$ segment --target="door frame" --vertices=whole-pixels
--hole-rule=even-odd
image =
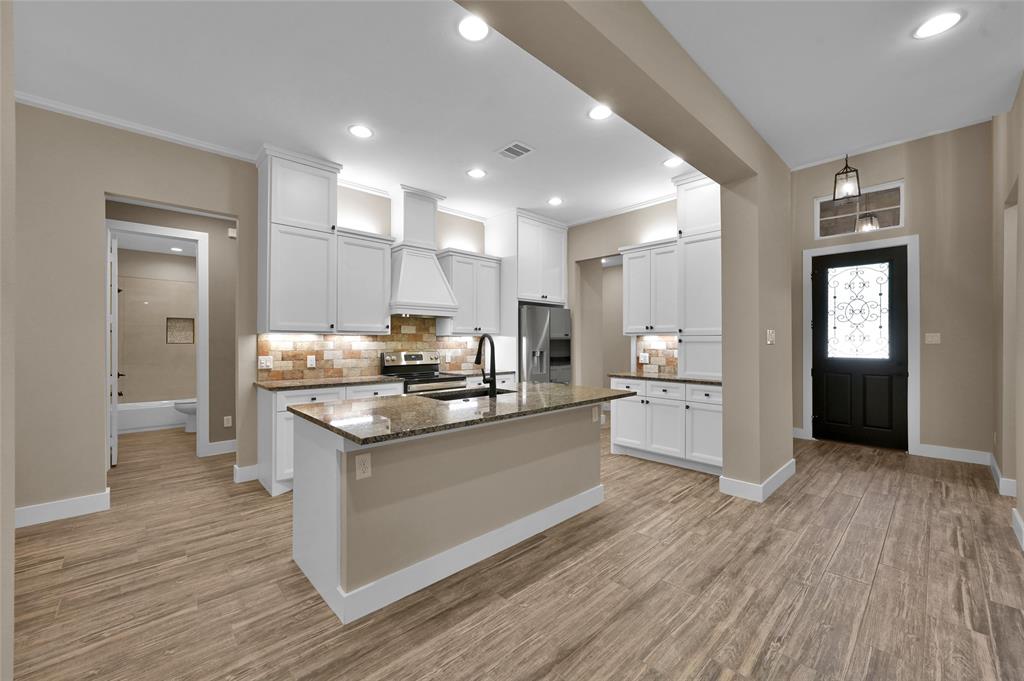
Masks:
[[[203,457],[235,451],[235,439],[210,443],[210,436],[209,333],[209,235],[204,232],[109,219],[105,221],[108,234],[131,233],[166,237],[197,242],[196,264],[197,276],[196,341],[196,398],[197,402],[196,425],[196,456]],[[109,429],[110,417],[108,412],[107,423]]]
[[[803,250],[802,285],[803,306],[802,427],[794,427],[794,436],[803,439],[812,439],[813,385],[811,373],[813,363],[812,312],[812,288],[811,275],[813,257],[904,246],[907,250],[907,331],[908,353],[908,394],[907,407],[908,451],[913,454],[923,454],[920,438],[920,283],[919,243],[917,234],[900,237],[871,240],[832,246],[807,249]]]

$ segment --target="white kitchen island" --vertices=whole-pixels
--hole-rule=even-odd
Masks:
[[[497,395],[443,401],[412,395],[289,406],[296,417],[294,431],[293,558],[342,622],[351,622],[547,529],[602,502],[599,403],[635,394],[628,391],[552,384],[519,384],[515,390]]]

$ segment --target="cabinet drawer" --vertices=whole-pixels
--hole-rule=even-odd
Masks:
[[[393,395],[399,395],[403,393],[403,383],[383,383],[381,384],[376,384],[356,386],[351,386],[347,388],[347,399],[359,399]]]
[[[467,388],[472,388],[481,387],[484,385],[482,376],[475,375],[473,376],[468,376],[466,379],[466,384]]]
[[[345,400],[345,387],[338,388],[330,389],[304,390],[286,391],[278,393],[276,401],[276,411],[285,411],[289,405],[302,404],[312,402],[325,402]]]
[[[624,390],[628,390],[636,392],[638,396],[644,396],[647,394],[646,389],[646,382],[642,380],[621,378],[610,378],[610,387],[613,389]]]
[[[511,389],[515,387],[515,374],[496,375],[498,389],[499,388],[506,389]]]
[[[658,397],[667,399],[680,400],[684,400],[684,384],[678,383],[658,381],[649,381],[646,388],[648,397]]]
[[[700,402],[712,404],[722,404],[722,387],[718,386],[691,384],[686,384],[685,398],[687,402]]]

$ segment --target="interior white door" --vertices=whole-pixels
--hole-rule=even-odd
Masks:
[[[336,234],[279,224],[271,224],[269,276],[270,280],[269,305],[269,330],[277,332],[332,332],[337,312],[336,296],[337,292],[337,251]]]
[[[611,437],[614,444],[636,448],[644,448],[647,430],[644,399],[639,396],[633,396],[612,401],[611,406],[612,421],[611,426]]]
[[[343,235],[338,235],[337,240],[338,255],[337,326],[338,331],[383,334],[390,333],[390,317],[389,313],[391,276],[390,272],[391,258],[391,249],[388,243]]]
[[[566,235],[564,231],[558,228],[547,226],[541,226],[541,262],[542,269],[541,278],[542,298],[545,302],[564,303],[566,299],[565,291],[566,243]]]
[[[527,300],[542,301],[542,254],[541,256],[543,226],[538,223],[527,218],[519,217],[518,222],[517,252],[518,298]]]
[[[697,462],[722,467],[723,442],[722,431],[722,405],[688,402],[686,408],[685,442],[686,440],[685,458]]]
[[[624,334],[642,334],[649,331],[651,316],[651,250],[641,250],[624,254],[623,261],[623,328]]]
[[[683,458],[685,442],[684,433],[686,419],[683,401],[652,397],[648,397],[646,406],[647,428],[647,447],[650,451],[664,455],[679,458]]]
[[[676,333],[680,330],[678,326],[679,305],[678,301],[679,281],[678,277],[679,265],[677,244],[671,244],[650,250],[651,286],[651,300],[650,304],[651,314],[650,322],[655,332]]]
[[[680,325],[682,335],[722,335],[722,305],[721,284],[722,278],[721,255],[721,232],[713,232],[699,235],[685,236],[680,240],[681,255],[680,259],[681,283]]]
[[[477,261],[475,271],[475,278],[476,284],[475,299],[476,324],[479,332],[495,334],[500,333],[500,263],[485,261]]]
[[[108,388],[108,468],[118,464],[118,407],[119,403],[118,322],[119,313],[118,286],[118,239],[108,231],[107,284],[107,344]]]
[[[275,157],[271,159],[272,170],[271,222],[321,231],[330,232],[337,222],[337,175],[328,171]]]
[[[458,305],[452,324],[452,333],[472,334],[476,331],[477,321],[477,299],[480,293],[476,281],[476,261],[469,258],[454,256],[451,261],[451,279],[450,283]]]

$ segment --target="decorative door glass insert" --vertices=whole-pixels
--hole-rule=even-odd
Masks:
[[[861,358],[888,359],[890,355],[889,338],[889,262],[829,268],[827,272],[828,291],[830,295],[828,313],[829,330],[827,351],[829,358]]]

